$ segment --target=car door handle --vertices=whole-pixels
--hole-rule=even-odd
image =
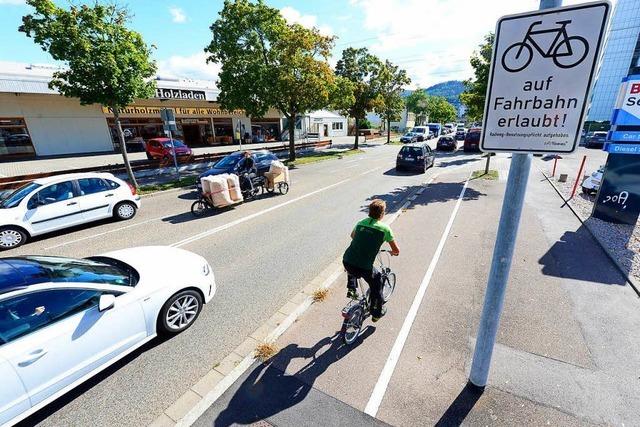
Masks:
[[[68,206],[77,205],[77,202],[71,202],[66,205]]]
[[[112,193],[108,193],[110,194],[107,194],[106,193],[105,198],[107,197],[111,197],[115,195]]]
[[[30,353],[28,358],[21,361],[17,364],[21,367],[25,367],[35,362],[47,354],[47,351],[43,349],[39,349]]]

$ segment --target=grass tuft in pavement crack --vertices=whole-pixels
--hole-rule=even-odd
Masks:
[[[322,289],[318,289],[314,291],[313,296],[313,301],[316,302],[321,302],[325,301],[329,293],[329,289],[324,288]]]
[[[359,149],[355,150],[351,148],[350,150],[332,151],[321,151],[305,154],[298,157],[295,161],[291,161],[287,160],[284,162],[288,167],[294,166],[298,166],[306,164],[313,163],[326,160],[343,158],[343,157],[365,153],[365,151]]]
[[[472,173],[472,175],[471,179],[480,179],[493,180],[497,180],[499,176],[499,174],[497,170],[490,170],[486,175],[484,170],[477,170]]]
[[[258,345],[255,350],[255,357],[262,362],[264,362],[268,360],[277,354],[279,350],[277,346],[273,343],[269,343],[265,342]]]

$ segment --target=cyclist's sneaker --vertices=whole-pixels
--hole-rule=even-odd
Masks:
[[[358,300],[359,298],[359,296],[357,291],[358,290],[349,288],[347,292],[347,298],[353,299],[354,300]]]
[[[372,316],[372,321],[375,322],[376,322],[386,314],[387,310],[385,307],[383,307],[379,315],[380,316]]]

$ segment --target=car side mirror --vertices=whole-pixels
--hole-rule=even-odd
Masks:
[[[115,295],[109,294],[103,294],[100,296],[99,303],[99,311],[102,312],[110,309],[114,307],[116,299]]]

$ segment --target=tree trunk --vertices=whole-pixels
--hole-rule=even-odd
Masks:
[[[387,119],[387,144],[391,143],[390,142],[390,126],[391,120],[389,119]]]
[[[127,153],[126,144],[120,120],[119,113],[119,109],[115,107],[112,107],[118,137],[120,144],[120,148],[123,159],[129,180],[132,185],[138,190],[138,185],[130,165]]]
[[[295,128],[296,122],[295,124],[296,117],[295,113],[290,116],[288,121],[289,137],[289,160],[294,162],[296,158],[295,141]]]
[[[354,150],[357,150],[359,145],[359,120],[356,116],[355,121],[355,137]]]
[[[491,153],[487,152],[486,154],[487,158],[485,168],[485,174],[486,176],[489,172],[490,164]]]

